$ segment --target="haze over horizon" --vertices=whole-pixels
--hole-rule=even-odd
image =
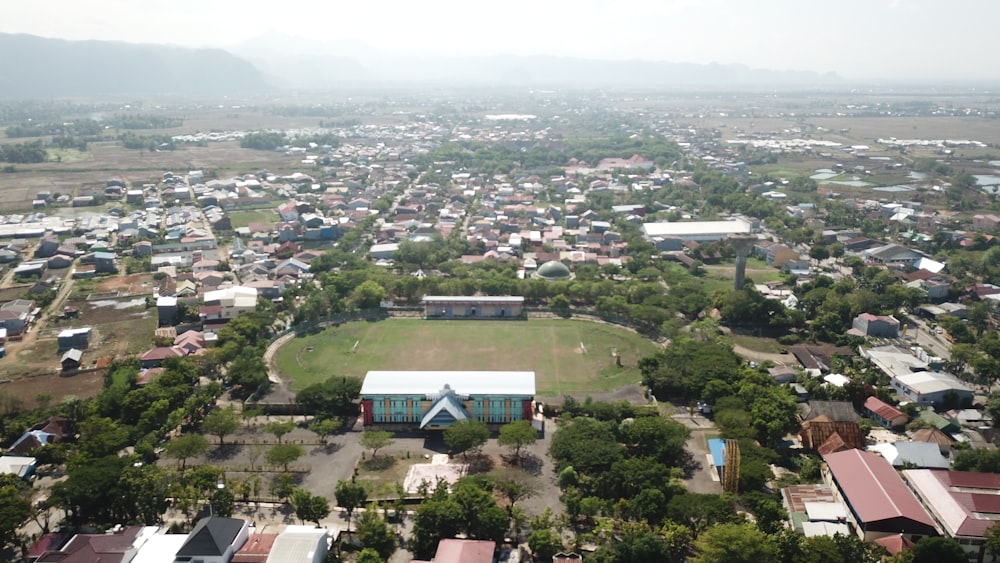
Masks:
[[[93,39],[231,49],[268,33],[340,46],[345,59],[380,54],[394,56],[549,55],[591,59],[740,64],[759,69],[833,72],[850,81],[909,81],[931,83],[1000,82],[1000,68],[990,62],[991,25],[1000,18],[1000,1],[968,0],[952,8],[931,0],[843,0],[834,5],[792,0],[621,0],[534,1],[524,0],[474,4],[457,0],[436,0],[426,4],[404,0],[379,0],[361,3],[324,3],[308,0],[292,4],[236,4],[219,0],[173,0],[169,3],[122,0],[52,0],[41,14],[37,5],[17,3],[5,7],[0,31],[74,40]]]

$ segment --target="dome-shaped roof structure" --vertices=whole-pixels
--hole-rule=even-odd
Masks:
[[[536,277],[548,280],[563,280],[570,279],[572,275],[568,267],[559,261],[552,260],[544,263],[536,270],[535,275]]]

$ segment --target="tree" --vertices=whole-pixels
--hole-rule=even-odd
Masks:
[[[821,244],[817,244],[812,246],[809,251],[809,256],[813,259],[819,261],[825,260],[830,257],[830,252],[826,246]]]
[[[512,471],[502,472],[495,478],[494,483],[497,491],[509,501],[508,510],[508,514],[512,516],[516,502],[532,496],[537,492],[529,476],[523,470],[510,470]]]
[[[265,428],[265,431],[275,436],[280,445],[282,442],[282,437],[288,434],[294,430],[295,424],[289,421],[274,421],[267,424]]]
[[[220,441],[220,445],[224,445],[224,437],[239,430],[241,426],[239,414],[231,407],[213,409],[205,418],[202,424],[202,430],[207,433],[218,436]]]
[[[354,291],[351,298],[359,309],[366,309],[377,308],[386,298],[387,294],[385,288],[377,282],[372,280],[367,280],[359,285]]]
[[[550,528],[542,528],[540,529],[533,529],[528,538],[528,545],[536,560],[545,561],[551,561],[554,555],[563,549],[560,537],[555,531]]]
[[[288,499],[295,489],[293,482],[294,478],[290,473],[284,472],[273,481],[271,485],[271,493],[279,499]]]
[[[182,461],[182,470],[186,469],[186,459],[200,456],[206,452],[209,448],[209,444],[206,438],[202,434],[188,433],[172,439],[165,445],[165,455],[170,458]]]
[[[758,563],[764,561],[775,561],[779,555],[777,547],[772,539],[754,526],[746,523],[740,524],[730,523],[716,525],[702,533],[695,542],[695,556],[690,560],[694,563],[714,563],[724,561],[728,563]]]
[[[94,459],[115,454],[128,444],[128,430],[110,418],[104,417],[90,417],[79,424],[79,451],[85,458]]]
[[[993,392],[989,394],[986,405],[986,413],[989,415],[994,426],[1000,425],[1000,393]]]
[[[368,507],[359,517],[356,528],[357,538],[363,548],[372,549],[383,559],[387,560],[397,548],[397,538],[382,515],[376,503],[371,503]]]
[[[552,298],[549,305],[551,309],[559,314],[564,314],[568,313],[571,307],[570,301],[564,294],[559,294]]]
[[[990,526],[984,533],[985,542],[984,547],[986,553],[991,557],[991,561],[995,563],[1000,557],[1000,523]]]
[[[674,497],[667,503],[667,516],[670,520],[687,526],[697,534],[715,525],[735,522],[740,519],[731,503],[717,495],[707,494],[686,493]]]
[[[413,517],[412,535],[410,544],[415,556],[428,561],[432,556],[440,539],[452,537],[461,532],[463,528],[463,515],[461,509],[456,502],[449,497],[446,487],[439,484],[430,497],[423,501],[417,508]]]
[[[599,421],[585,417],[577,417],[565,424],[560,424],[552,436],[548,451],[556,463],[556,470],[560,472],[570,466],[579,474],[594,476],[606,471],[624,455],[624,447],[618,442],[612,429],[613,423]]]
[[[520,460],[520,453],[522,448],[536,443],[538,436],[538,431],[526,420],[520,420],[505,425],[500,428],[497,443],[501,446],[512,449],[515,459]]]
[[[323,419],[311,422],[308,428],[318,436],[322,444],[326,444],[327,437],[333,434],[339,430],[341,426],[341,422],[336,419]]]
[[[53,485],[51,499],[54,504],[62,508],[68,513],[71,522],[76,523],[121,521],[124,511],[121,503],[127,502],[120,485],[122,472],[128,460],[116,455],[110,455],[101,458],[89,460],[85,463],[70,466],[67,472],[67,479]]]
[[[461,480],[455,484],[455,491],[450,497],[458,504],[463,524],[463,530],[469,537],[477,539],[490,539],[498,543],[502,541],[508,526],[509,521],[507,513],[498,506],[492,492],[482,487],[476,482],[469,480]]]
[[[321,496],[312,494],[301,488],[295,488],[290,495],[290,502],[298,518],[304,522],[306,521],[315,523],[317,528],[321,526],[320,521],[328,516],[330,512],[330,508],[327,499]]]
[[[946,537],[941,536],[937,537],[926,537],[919,540],[912,549],[913,555],[912,563],[938,563],[944,561],[964,561],[968,559],[968,555],[962,547],[956,540]]]
[[[167,499],[170,495],[167,472],[159,465],[143,463],[128,465],[124,468],[119,482],[125,498],[130,499],[124,506],[128,514],[127,520],[134,520],[149,525],[159,524],[163,515],[169,506]]]
[[[488,441],[489,435],[489,430],[484,422],[480,421],[467,419],[451,425],[444,431],[443,438],[445,443],[453,453],[462,453],[466,458],[469,451],[476,452]]]
[[[371,457],[375,458],[378,450],[389,446],[394,442],[392,433],[388,431],[371,428],[364,430],[359,440],[362,447],[372,450]]]
[[[386,560],[380,556],[376,550],[369,548],[363,548],[358,554],[355,560],[355,563],[385,563]]]
[[[332,377],[323,382],[310,385],[300,391],[296,395],[296,402],[306,413],[310,413],[320,418],[348,417],[357,414],[357,401],[363,381],[358,378],[350,377]]]
[[[232,384],[240,388],[244,396],[251,394],[267,381],[267,369],[259,349],[252,347],[242,349],[229,365],[226,371],[226,379]]]
[[[0,550],[15,547],[18,542],[18,530],[32,514],[32,510],[30,490],[23,482],[14,475],[6,474],[0,476]]]
[[[297,460],[305,453],[303,447],[297,444],[279,444],[274,446],[267,452],[266,456],[267,462],[275,465],[279,465],[283,466],[283,471],[287,472],[289,464]]]
[[[348,530],[350,530],[350,522],[354,510],[360,506],[362,506],[367,499],[367,492],[364,486],[352,480],[340,480],[337,484],[334,492],[338,505],[348,512]]]

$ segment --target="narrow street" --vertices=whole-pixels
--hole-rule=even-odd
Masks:
[[[40,313],[33,326],[24,336],[20,342],[9,342],[8,346],[12,348],[12,353],[22,349],[27,349],[34,345],[47,324],[49,317],[54,314],[60,314],[66,300],[72,289],[74,280],[72,278],[73,267],[67,269],[59,289],[53,301],[48,308]]]

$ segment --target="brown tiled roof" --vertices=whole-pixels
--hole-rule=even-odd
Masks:
[[[817,452],[822,456],[849,449],[852,449],[837,432],[833,432],[828,439],[823,442],[817,449]]]
[[[912,440],[917,441],[935,443],[946,448],[950,447],[955,442],[952,438],[937,428],[924,428],[914,432]]]
[[[856,422],[837,422],[814,419],[803,423],[799,436],[805,449],[818,450],[824,445],[828,448],[835,447],[832,451],[839,451],[844,449],[865,448],[865,441],[860,428]],[[834,434],[838,436],[841,444],[825,444]]]

